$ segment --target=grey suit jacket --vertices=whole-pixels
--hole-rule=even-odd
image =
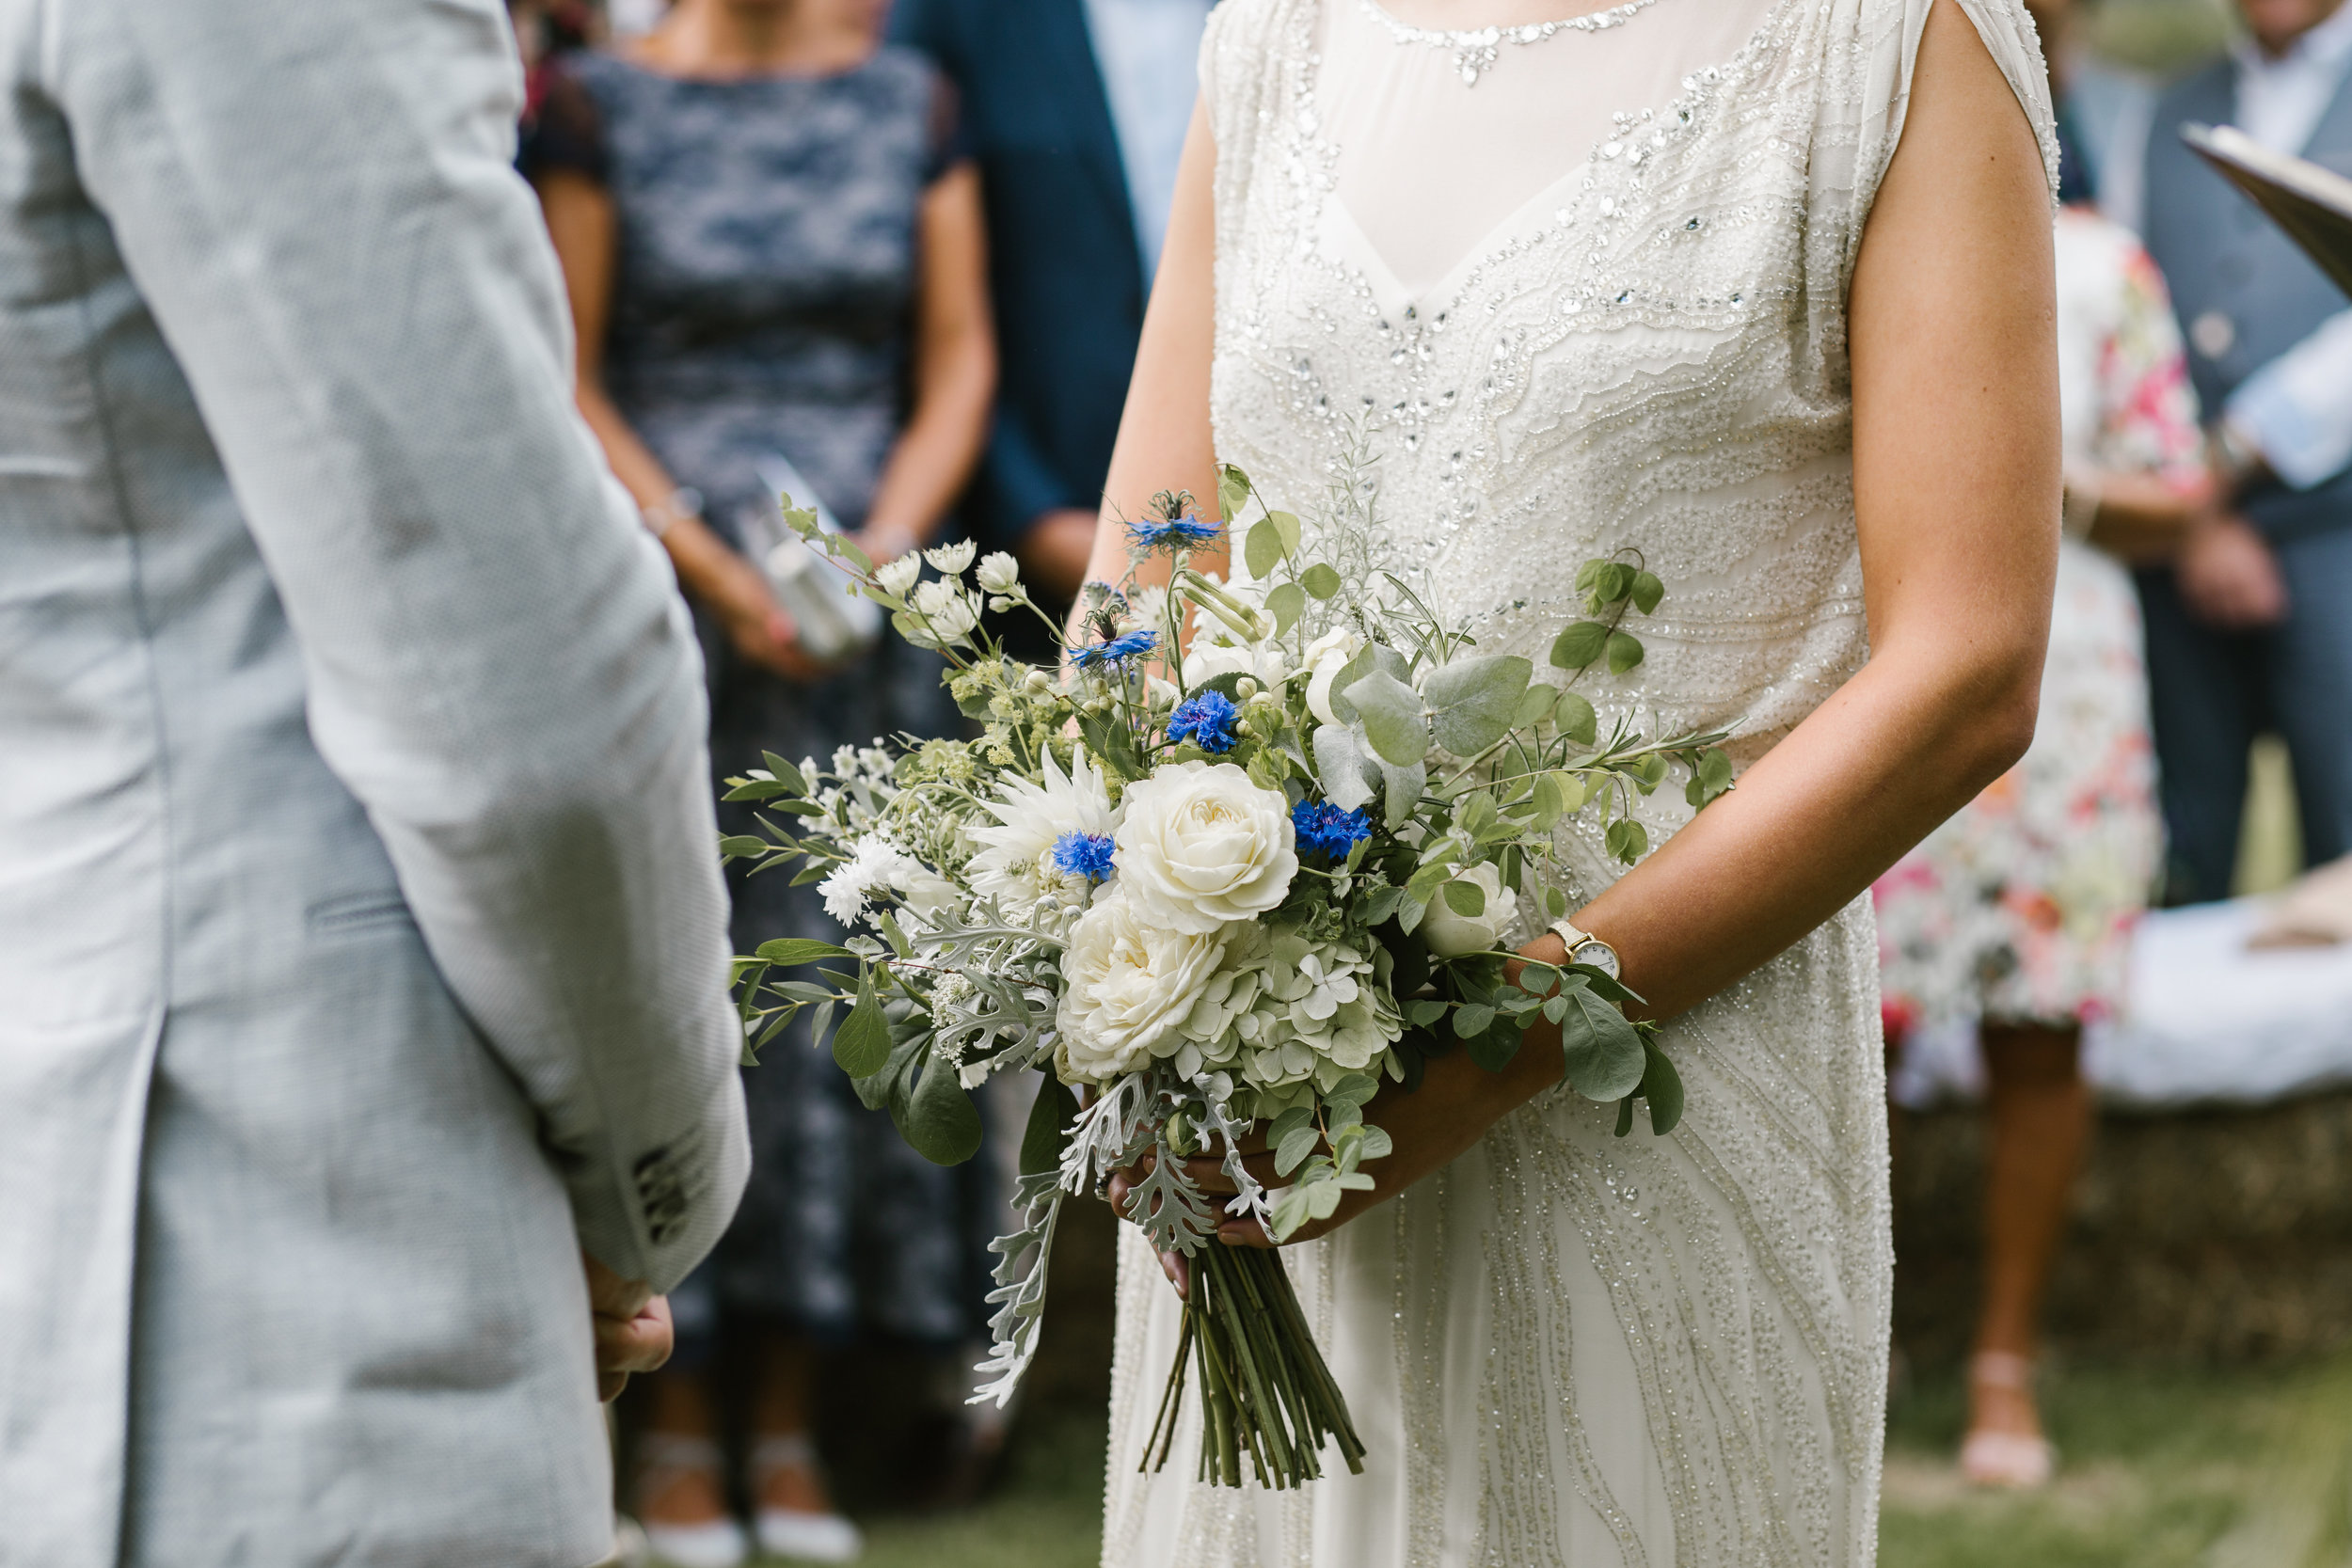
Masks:
[[[0,0],[0,1563],[11,1568],[310,1564],[576,1565],[606,1548],[610,1490],[578,1248],[665,1288],[701,1258],[731,1212],[746,1166],[697,657],[668,573],[573,413],[564,292],[532,203],[509,166],[520,77],[498,0]]]

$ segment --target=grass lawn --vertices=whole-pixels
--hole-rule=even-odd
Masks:
[[[2345,1568],[2352,1552],[2352,1356],[2325,1365],[2229,1371],[2075,1366],[2049,1378],[2047,1412],[2062,1458],[2060,1478],[2049,1492],[2026,1498],[1975,1494],[1961,1483],[1951,1463],[1963,1413],[1957,1377],[1925,1378],[1900,1400],[1891,1421],[1880,1560],[1883,1568]],[[1091,1568],[1096,1560],[1103,1474],[1100,1420],[1085,1413],[1057,1412],[1032,1418],[1017,1442],[1006,1483],[983,1508],[946,1520],[871,1520],[866,1568]]]

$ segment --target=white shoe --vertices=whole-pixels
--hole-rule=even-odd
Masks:
[[[762,1507],[755,1518],[756,1539],[762,1553],[790,1560],[830,1563],[855,1561],[863,1553],[863,1535],[851,1522],[837,1513]],[[805,1434],[762,1438],[755,1446],[751,1459],[755,1492],[764,1493],[767,1472],[787,1466],[816,1470],[818,1457]]]
[[[740,1523],[730,1514],[691,1524],[661,1523],[640,1514],[639,1523],[654,1558],[672,1568],[741,1568],[750,1557],[750,1543]],[[656,1433],[639,1439],[636,1485],[642,1497],[650,1482],[666,1472],[699,1471],[723,1481],[723,1460],[718,1446],[709,1440]]]

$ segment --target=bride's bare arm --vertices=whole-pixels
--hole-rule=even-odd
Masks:
[[[1115,581],[1126,567],[1125,543],[1115,519],[1140,517],[1152,495],[1162,490],[1190,489],[1207,516],[1216,509],[1217,484],[1209,411],[1213,321],[1214,214],[1212,186],[1216,152],[1203,108],[1196,107],[1188,132],[1160,263],[1147,309],[1131,384],[1105,485],[1104,506],[1087,572],[1089,581]]]
[[[2035,140],[2010,89],[1961,9],[1943,3],[1928,18],[1900,147],[1876,198],[1849,298],[1855,498],[1873,656],[1868,663],[1701,816],[1577,916],[1619,950],[1628,978],[1661,1018],[1682,1012],[1772,958],[1839,911],[1917,840],[2017,759],[2032,736],[2053,591],[2060,492],[2050,200]],[[1206,169],[1188,168],[1189,256],[1170,245],[1112,476],[1112,499],[1130,504],[1177,460],[1210,472],[1206,418],[1209,315]],[[1434,1062],[1415,1095],[1384,1095],[1367,1114],[1395,1140],[1374,1194],[1351,1193],[1319,1235],[1454,1159],[1501,1116],[1559,1078],[1559,1041],[1545,1025],[1502,1074],[1482,1071],[1460,1052]],[[1549,934],[1524,951],[1557,962],[1562,943]],[[1098,537],[1097,570],[1119,562],[1116,542]],[[1203,1185],[1224,1185],[1203,1161]]]
[[[1928,16],[1904,134],[1868,220],[1849,302],[1853,420],[1853,482],[1872,653],[1869,663],[1741,777],[1738,787],[1591,905],[1578,923],[1608,939],[1659,1017],[1681,1012],[1764,962],[1834,914],[1915,842],[2017,759],[2032,736],[2053,593],[2060,492],[2051,214],[2040,153],[2013,94],[1959,7],[1941,3]],[[1537,955],[1557,958],[1555,937]]]

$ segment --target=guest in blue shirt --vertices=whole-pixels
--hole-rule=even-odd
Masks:
[[[1211,0],[899,0],[892,25],[897,39],[929,53],[961,91],[964,132],[981,170],[1000,363],[998,404],[983,461],[965,506],[967,524],[985,547],[1012,549],[1032,582],[1067,596],[1080,584],[1175,185],[1176,170],[1196,95],[1196,57]]]

